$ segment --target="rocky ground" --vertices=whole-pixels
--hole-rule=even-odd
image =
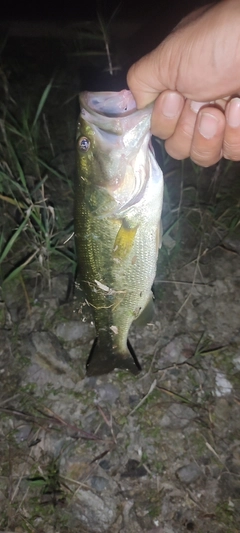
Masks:
[[[223,164],[205,171],[186,163],[182,166],[165,159],[166,191],[163,215],[164,236],[154,288],[155,312],[152,322],[143,327],[132,326],[130,339],[143,367],[142,373],[136,378],[123,371],[116,371],[108,376],[85,378],[85,364],[94,336],[94,328],[79,289],[72,290],[73,281],[70,268],[54,266],[48,273],[34,262],[23,271],[21,277],[2,285],[0,308],[0,530],[13,533],[104,533],[239,533],[240,526],[240,302],[239,165]],[[71,219],[73,195],[66,187],[55,183],[55,188],[50,184],[53,206],[66,210],[64,217]],[[59,168],[63,159],[71,172],[74,167],[73,133],[64,143],[71,147],[57,161]],[[69,122],[65,112],[64,118],[67,129],[74,128],[75,110],[73,106]],[[63,154],[64,129],[61,125],[56,133]],[[56,125],[61,124],[62,117],[56,112]],[[52,110],[50,127],[55,116]],[[67,209],[63,199],[68,198]]]

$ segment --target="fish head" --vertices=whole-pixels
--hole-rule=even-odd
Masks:
[[[85,92],[80,94],[80,101],[81,111],[79,119],[77,136],[78,158],[80,174],[81,178],[93,186],[104,187],[115,199],[119,204],[130,199],[142,186],[147,174],[146,161],[146,156],[149,149],[151,112],[152,106],[138,111],[135,101],[130,91],[124,90],[119,92],[105,92],[95,93]]]

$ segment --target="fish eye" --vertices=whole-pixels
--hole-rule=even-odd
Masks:
[[[83,136],[82,138],[81,136],[78,142],[78,145],[79,149],[83,152],[87,152],[89,150],[90,146],[90,140],[86,137]]]

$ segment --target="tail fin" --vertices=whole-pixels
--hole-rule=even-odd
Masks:
[[[141,371],[141,366],[129,341],[127,341],[127,346],[130,353],[122,354],[113,354],[111,345],[104,345],[99,342],[98,338],[96,338],[91,349],[86,365],[86,372],[88,377],[106,374],[112,371],[116,368],[121,369],[128,369],[132,373],[136,375]]]

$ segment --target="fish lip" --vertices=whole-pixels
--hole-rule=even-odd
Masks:
[[[146,132],[150,125],[150,121],[153,104],[151,104],[143,109],[137,109],[136,104],[131,92],[126,90],[118,92],[101,92],[97,93],[91,92],[81,92],[79,98],[80,99],[81,115],[82,119],[103,131],[120,136],[126,133],[136,125],[142,121],[146,122]],[[126,101],[129,105],[128,111],[125,111],[124,105],[125,105]],[[97,103],[92,103],[95,99]],[[114,108],[116,112],[112,112]]]
[[[82,108],[90,113],[95,113],[102,116],[110,118],[123,117],[128,116],[136,112],[137,108],[136,103],[132,94],[129,90],[123,90],[119,92],[110,91],[100,92],[82,92],[80,95],[80,103]]]
[[[131,136],[134,135],[135,128],[138,128],[138,132],[137,136],[140,143],[139,130],[138,125],[142,124],[141,136],[143,139],[147,132],[150,128],[151,114],[153,103],[143,109],[137,109],[136,104],[131,92],[127,90],[118,92],[83,92],[79,95],[81,110],[80,118],[90,124],[97,138],[99,134],[104,138],[105,150],[109,147],[110,150],[113,144],[124,147],[131,142]],[[128,110],[126,113],[124,105],[128,103]]]

